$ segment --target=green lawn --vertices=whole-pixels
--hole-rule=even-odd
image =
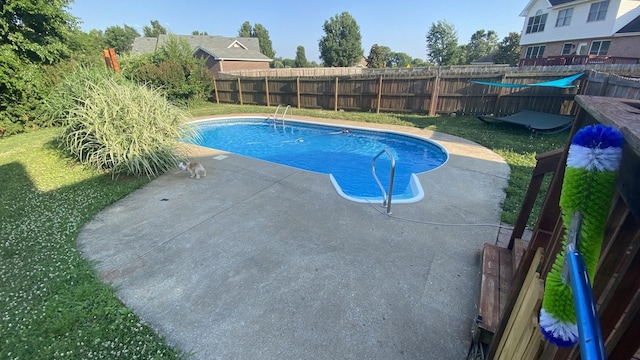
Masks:
[[[62,155],[54,146],[58,129],[47,129],[0,139],[0,313],[0,359],[41,359],[69,358],[86,359],[128,359],[183,358],[187,355],[171,348],[134,314],[117,300],[112,289],[99,280],[88,262],[83,259],[76,248],[76,237],[82,225],[107,206],[148,182],[147,178],[112,180],[110,175],[88,170]],[[564,146],[569,132],[551,135],[533,135],[524,128],[507,125],[487,125],[472,117],[429,117],[413,115],[375,114],[293,109],[292,117],[299,115],[398,124],[431,129],[467,138],[494,150],[506,159],[512,170],[502,221],[514,223],[535,161],[534,154]],[[246,113],[272,114],[275,108],[208,104],[192,111],[194,116]]]
[[[64,358],[87,359],[133,359],[180,358],[180,354],[171,348],[146,325],[118,301],[111,288],[103,284],[76,249],[76,238],[81,226],[108,205],[148,182],[147,178],[112,181],[111,176],[90,171],[61,156],[53,144],[58,129],[49,129],[15,136],[0,140],[0,309],[2,316],[0,323],[0,359],[49,359]]]

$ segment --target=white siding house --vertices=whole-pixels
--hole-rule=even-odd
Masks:
[[[519,15],[525,18],[520,43],[522,52],[520,65],[550,65],[594,63],[640,63],[640,0],[531,0]]]

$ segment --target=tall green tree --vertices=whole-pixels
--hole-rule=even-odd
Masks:
[[[409,55],[405,53],[401,52],[392,52],[388,55],[387,60],[387,67],[406,67],[412,63],[412,57]]]
[[[380,45],[379,48],[379,50],[381,54],[384,59],[386,66],[389,67],[390,65],[391,56],[393,53],[393,52],[390,47],[382,45]]]
[[[282,59],[283,66],[286,68],[291,68],[295,67],[295,59],[291,59],[286,58]]]
[[[122,54],[126,53],[130,51],[133,44],[134,38],[141,36],[136,29],[126,24],[122,27],[117,25],[108,27],[104,32],[105,41],[107,46],[113,48],[117,54]]]
[[[100,63],[104,65],[103,50],[109,47],[106,44],[103,31],[95,29],[92,29],[86,33],[78,30],[75,35],[68,44],[73,54],[73,61],[84,64],[93,63],[91,64]]]
[[[323,60],[325,66],[346,67],[355,65],[363,58],[364,54],[362,47],[360,29],[356,21],[349,13],[345,11],[331,18],[323,24],[323,28],[325,35],[319,41],[320,58]]]
[[[302,46],[298,46],[296,52],[296,57],[294,61],[294,67],[299,68],[305,68],[309,66],[308,61],[306,57],[305,48]]]
[[[47,89],[44,84],[45,67],[56,64],[62,60],[69,57],[75,42],[74,36],[79,33],[78,20],[67,12],[71,0],[3,0],[0,4],[0,136],[20,132],[28,126],[35,126],[38,120],[36,116],[37,110],[46,94]]]
[[[446,65],[463,65],[468,64],[467,59],[468,58],[467,51],[468,49],[467,44],[459,44],[456,49],[456,50],[451,59]]]
[[[513,66],[517,65],[519,61],[521,55],[520,42],[520,33],[516,32],[510,32],[500,43],[496,54],[493,59],[495,63],[500,64],[509,64]]]
[[[238,37],[253,37],[253,34],[252,27],[249,21],[245,21],[241,26],[241,27],[238,32]]]
[[[102,49],[106,48],[105,38],[104,33],[102,30],[95,29],[91,29],[87,34],[86,32],[86,40],[89,44],[89,46],[95,49]],[[83,36],[85,35],[80,35]]]
[[[459,54],[457,31],[453,25],[444,20],[440,20],[436,23],[433,23],[429,31],[426,36],[427,48],[427,58],[437,65],[453,65],[457,63]]]
[[[253,37],[257,37],[259,40],[260,49],[260,53],[270,58],[275,58],[275,51],[273,50],[272,43],[267,30],[262,24],[256,23],[253,28]]]
[[[259,39],[260,53],[270,58],[275,59],[275,52],[273,49],[272,43],[267,30],[262,24],[257,23],[252,27],[250,21],[245,21],[242,25],[238,32],[238,37],[253,37]]]
[[[158,36],[163,34],[167,34],[167,32],[166,28],[162,26],[158,20],[151,20],[150,22],[151,26],[144,26],[143,29],[143,33],[145,37],[158,37]]]
[[[208,35],[208,32],[206,31],[200,32],[202,31],[195,30],[193,32],[192,30],[192,35],[194,35],[199,36],[197,35],[203,36],[204,34],[204,36]]]
[[[38,64],[51,64],[69,55],[69,50],[67,42],[77,29],[78,20],[66,11],[72,1],[66,0],[49,1],[45,0],[3,0],[0,6],[0,46],[5,46],[10,49],[12,53],[21,59]]]
[[[373,44],[368,55],[366,60],[368,68],[381,68],[385,67],[386,63],[385,58],[378,44]]]
[[[466,54],[467,64],[490,54],[497,50],[499,41],[497,33],[492,30],[486,31],[482,29],[476,31],[471,37],[470,41],[466,47]]]
[[[270,67],[273,68],[284,68],[285,66],[283,61],[284,59],[280,57],[276,57],[278,58],[274,58],[270,64]]]
[[[429,66],[429,64],[423,60],[419,58],[413,58],[411,62],[411,67],[424,67]]]

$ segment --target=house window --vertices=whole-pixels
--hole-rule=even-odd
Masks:
[[[573,43],[565,43],[563,46],[562,52],[561,55],[570,55],[575,46]]]
[[[593,41],[590,48],[589,55],[607,55],[610,44],[610,41]]]
[[[529,18],[526,30],[526,33],[533,33],[540,32],[544,31],[544,28],[546,23],[547,15],[549,14],[542,14],[542,10],[538,10],[535,16]]]
[[[559,11],[558,16],[555,27],[569,26],[570,25],[573,11],[573,8],[568,8],[570,9],[566,9]]]
[[[607,11],[609,4],[609,0],[604,0],[606,1],[603,1],[591,4],[590,10],[588,16],[587,22],[600,21],[604,20],[606,16]]]
[[[527,47],[526,53],[525,54],[525,58],[539,58],[543,57],[545,47],[544,45],[542,46],[535,46]]]
[[[576,54],[579,55],[587,55],[587,43],[579,43],[578,47],[577,48]]]

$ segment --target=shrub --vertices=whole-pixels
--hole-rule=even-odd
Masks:
[[[75,66],[67,69],[67,74],[58,74],[60,77],[56,80],[52,90],[45,100],[42,117],[46,119],[45,126],[62,126],[66,125],[68,120],[77,107],[81,106],[83,101],[90,98],[95,89],[96,85],[107,79],[110,75],[106,69],[102,67],[98,68],[97,67],[91,68]],[[114,77],[114,81],[123,80]]]
[[[204,65],[204,60],[195,58],[186,40],[173,36],[169,36],[168,40],[162,45],[158,49],[155,53],[138,55],[122,58],[121,65],[122,72],[124,76],[139,83],[155,87],[164,92],[170,101],[180,105],[190,105],[210,98],[213,91],[213,78]]]
[[[42,74],[41,67],[22,60],[6,45],[0,45],[0,136],[15,134],[36,126],[34,116],[42,100],[42,94],[44,91],[41,80]]]
[[[182,139],[192,139],[198,135],[186,122],[190,117],[184,110],[170,104],[161,93],[146,86],[140,86],[121,77],[106,71],[81,69],[63,81],[48,102],[49,116],[64,126],[60,138],[62,147],[81,162],[94,168],[108,170],[116,177],[121,174],[155,176],[173,167],[182,158],[178,150],[178,142]]]

